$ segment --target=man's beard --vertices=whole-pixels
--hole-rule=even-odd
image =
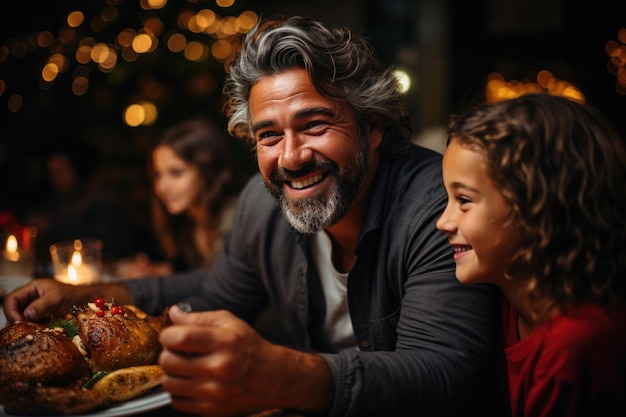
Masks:
[[[358,150],[352,161],[342,171],[334,162],[327,160],[312,160],[297,171],[290,171],[283,168],[278,168],[271,173],[269,180],[265,181],[266,187],[280,205],[283,212],[292,227],[301,233],[312,234],[325,229],[339,221],[348,211],[367,182],[370,166],[368,141],[360,136]],[[301,178],[311,172],[325,172],[325,175],[334,176],[335,180],[329,193],[319,194],[314,197],[294,200],[289,200],[283,192],[284,182],[297,178]]]

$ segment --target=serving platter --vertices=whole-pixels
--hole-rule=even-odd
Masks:
[[[160,408],[170,404],[171,400],[170,394],[162,390],[162,387],[158,389],[140,397],[103,409],[84,415],[77,415],[72,417],[122,417],[131,416]],[[0,417],[16,417],[9,414],[5,413],[4,408],[0,406]],[[38,417],[47,417],[45,416],[35,416]],[[30,416],[21,416],[24,417],[32,417]]]

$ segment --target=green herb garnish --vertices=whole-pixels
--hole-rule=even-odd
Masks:
[[[91,389],[95,384],[97,382],[101,379],[106,375],[107,375],[107,372],[103,371],[97,371],[86,383],[81,386],[82,389]]]
[[[67,336],[71,339],[78,334],[78,326],[77,322],[75,318],[67,318],[65,319],[52,319],[48,327],[52,329],[55,328],[63,328]]]

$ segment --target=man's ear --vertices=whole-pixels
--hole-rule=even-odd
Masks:
[[[371,150],[372,149],[379,148],[382,141],[383,131],[384,130],[382,121],[380,116],[373,116],[369,118],[367,126],[367,135]]]

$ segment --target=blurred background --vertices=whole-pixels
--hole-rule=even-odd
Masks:
[[[189,116],[204,115],[223,125],[221,90],[226,69],[242,36],[260,17],[276,14],[300,14],[347,25],[370,38],[384,61],[396,67],[405,81],[405,97],[414,119],[416,141],[439,150],[443,148],[442,128],[448,114],[478,99],[498,100],[531,91],[545,91],[585,101],[601,109],[626,137],[626,16],[624,0],[567,1],[560,0],[318,0],[309,2],[288,0],[32,0],[27,2],[5,1],[0,4],[0,210],[19,216],[45,198],[50,188],[44,164],[45,153],[60,143],[74,148],[82,160],[83,172],[101,187],[119,196],[132,230],[131,238],[135,249],[141,251],[149,237],[148,195],[150,187],[145,167],[150,147],[162,129]],[[244,144],[232,139],[241,169],[252,172],[256,169],[253,155]]]

